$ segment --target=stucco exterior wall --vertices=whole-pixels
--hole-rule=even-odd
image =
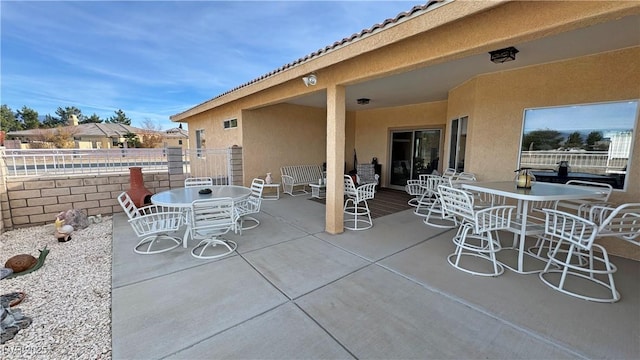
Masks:
[[[390,130],[426,128],[440,128],[444,130],[447,119],[447,101],[436,102],[399,107],[356,112],[355,141],[355,147],[357,151],[358,161],[362,163],[370,163],[373,157],[377,157],[379,162],[382,166],[382,185],[387,185],[389,180],[388,169],[390,164],[389,162]],[[349,148],[347,154],[352,154],[353,150]],[[441,148],[441,156],[443,153],[444,148]]]
[[[494,181],[513,179],[513,171],[517,168],[524,110],[528,108],[623,100],[640,98],[640,47],[525,68],[480,76],[451,91],[447,116],[449,121],[460,116],[469,115],[468,139],[465,170],[476,173],[479,180]],[[626,191],[615,190],[610,199],[613,203],[640,202],[640,182],[631,180]],[[640,260],[640,251],[637,247],[614,240],[606,242],[610,252]],[[640,179],[640,143],[637,133],[640,127],[636,118],[636,136],[628,178]]]
[[[464,170],[476,172],[481,180],[498,180],[511,179],[518,164],[519,148],[524,110],[527,108],[634,99],[640,98],[640,64],[637,60],[640,56],[640,47],[526,68],[480,76],[451,91],[447,116],[448,120],[469,114],[467,165]],[[640,201],[640,186],[631,185],[623,196],[618,190],[612,197],[612,201],[627,200]],[[630,174],[632,178],[640,177],[640,146],[635,146]],[[486,161],[489,159],[500,159],[500,161]]]
[[[272,172],[273,182],[281,182],[280,167],[284,165],[302,165],[315,164],[320,165],[326,161],[326,110],[317,108],[286,104],[279,104],[258,109],[244,111],[242,118],[244,144],[243,149],[244,177],[245,185],[249,185],[254,177],[264,178],[267,172]]]
[[[197,149],[195,131],[197,130],[204,129],[205,148],[212,149],[229,148],[234,145],[243,146],[242,141],[242,112],[236,107],[231,105],[222,109],[213,109],[195,116],[189,122],[189,149]],[[238,123],[238,128],[224,129],[224,120],[237,119]]]

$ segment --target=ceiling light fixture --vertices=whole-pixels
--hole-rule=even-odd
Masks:
[[[497,64],[515,60],[516,58],[516,54],[520,51],[513,47],[505,48],[489,52],[491,61]]]
[[[357,104],[361,105],[365,105],[369,104],[370,100],[371,99],[365,98],[360,98],[358,99],[357,100]]]
[[[306,87],[307,86],[315,86],[317,83],[317,78],[315,74],[310,74],[308,75],[303,77],[302,79]]]

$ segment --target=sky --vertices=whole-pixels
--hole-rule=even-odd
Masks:
[[[170,121],[169,117],[260,77],[325,47],[426,2],[422,1],[117,1],[55,1],[1,0],[0,5],[0,103],[16,111],[25,106],[35,110],[42,116],[49,114],[53,116],[59,107],[76,106],[86,116],[96,114],[103,119],[113,116],[119,108],[131,119],[133,126],[142,127],[148,122],[163,130],[179,126]]]
[[[572,131],[602,129],[629,130],[633,130],[638,111],[638,101],[623,101],[616,102],[585,104],[570,106],[540,108],[534,109],[525,109],[524,133],[535,130],[551,129],[561,131]]]

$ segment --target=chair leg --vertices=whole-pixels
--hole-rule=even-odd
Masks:
[[[181,245],[181,240],[175,237],[164,234],[160,234],[158,235],[148,236],[140,240],[134,248],[134,252],[138,254],[148,255],[152,254],[156,254],[166,252],[174,249]],[[153,249],[154,245],[155,245],[162,239],[166,239],[170,241],[170,243],[167,247],[163,247],[159,249]]]
[[[455,251],[447,257],[447,261],[454,267],[470,274],[481,276],[490,276],[492,277],[500,275],[504,272],[504,266],[497,261],[496,254],[500,249],[499,244],[490,232],[483,234],[470,236],[469,233],[472,229],[472,224],[463,224],[454,238],[454,242],[457,245]],[[463,257],[471,257],[490,261],[492,267],[492,271],[480,271],[472,269],[468,265],[463,259]],[[477,245],[468,241],[470,237],[479,242]]]
[[[360,201],[364,203],[364,207],[359,206],[359,203],[349,197],[345,202],[343,210],[345,214],[344,224],[345,222],[344,228],[350,230],[365,230],[371,228],[373,225],[369,207],[366,200]]]
[[[260,221],[253,217],[247,216],[242,216],[240,222],[240,233],[241,235],[243,230],[250,230],[255,228],[259,226],[260,225]],[[246,221],[254,222],[254,224],[249,226],[245,226],[244,223]]]
[[[442,228],[453,228],[457,225],[455,219],[445,218],[440,201],[437,199],[433,201],[433,202],[429,208],[427,213],[423,221],[426,224],[433,227]],[[435,222],[433,218],[434,215],[441,215],[439,221]]]
[[[236,250],[237,245],[234,241],[228,240],[222,240],[218,238],[212,238],[203,240],[195,247],[191,251],[192,256],[199,259],[214,259],[222,257],[230,254]],[[208,247],[214,248],[218,246],[216,245],[221,245],[226,248],[226,251],[218,254],[212,255],[204,255],[205,251]]]
[[[620,299],[620,295],[615,286],[613,275],[617,270],[616,266],[610,262],[606,249],[597,244],[593,244],[591,249],[585,254],[574,245],[570,245],[568,249],[562,249],[563,243],[558,241],[551,253],[547,263],[544,269],[539,275],[540,280],[553,289],[568,295],[582,299],[597,302],[606,302],[611,303],[616,302]],[[584,287],[586,286],[575,287],[567,286],[568,282],[581,279],[584,283],[585,280],[591,283],[594,287]],[[581,266],[581,256],[588,256],[588,266]],[[600,296],[602,287],[610,294],[606,296]],[[593,246],[599,249],[601,256],[593,251]],[[558,268],[550,268],[553,266]]]

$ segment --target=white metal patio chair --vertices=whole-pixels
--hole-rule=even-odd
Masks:
[[[184,188],[189,187],[208,186],[213,186],[213,179],[210,177],[189,177],[184,180]]]
[[[356,188],[350,175],[344,175],[344,193],[347,198],[345,202],[343,210],[345,214],[344,223],[344,228],[351,230],[365,230],[371,228],[373,225],[371,216],[371,212],[368,206],[367,200],[375,198],[375,183],[364,184]]]
[[[420,180],[414,180],[407,180],[407,184],[405,186],[405,192],[414,197],[408,200],[408,205],[414,207],[418,207],[418,202],[422,196],[426,191],[424,187],[424,182]]]
[[[445,178],[452,178],[456,176],[457,172],[455,169],[451,168],[446,168],[443,172],[441,176]]]
[[[236,229],[241,235],[243,230],[249,230],[257,227],[261,223],[257,218],[248,215],[256,214],[260,212],[260,210],[262,199],[262,195],[265,181],[263,179],[255,178],[252,180],[251,191],[251,195],[245,199],[235,203],[236,210],[238,218],[238,223]],[[249,221],[254,224],[247,226],[243,225],[245,221]]]
[[[593,206],[590,211],[590,219],[594,222],[599,225],[597,237],[615,237],[636,245],[640,246],[640,203],[626,203],[616,207],[610,206]]]
[[[156,254],[172,250],[181,245],[182,241],[179,237],[167,235],[169,233],[176,232],[183,226],[183,213],[182,209],[174,207],[168,207],[153,205],[137,208],[127,193],[123,192],[118,196],[118,200],[125,213],[127,214],[129,223],[140,240],[134,248],[134,252],[140,254]]]
[[[424,218],[423,221],[427,225],[439,228],[454,228],[457,224],[455,219],[444,216],[443,210],[438,189],[440,185],[450,186],[450,179],[436,175],[431,175],[426,178],[426,183],[425,187],[426,191],[418,201],[418,205],[413,213]]]
[[[461,172],[459,173],[454,175],[450,177],[448,177],[452,186],[457,187],[462,183],[475,182],[477,179],[474,173],[468,172]]]
[[[232,253],[236,250],[237,245],[234,241],[222,239],[221,236],[235,229],[238,218],[234,206],[233,198],[218,198],[217,199],[195,200],[191,205],[189,230],[191,238],[200,241],[191,251],[192,256],[199,259],[213,259],[222,257]]]
[[[606,249],[602,246],[594,242],[596,238],[607,233],[608,228],[619,234],[626,233],[630,230],[640,231],[640,215],[635,214],[628,220],[621,220],[627,216],[618,216],[615,210],[599,225],[592,221],[569,213],[552,209],[543,209],[546,217],[544,237],[554,246],[548,254],[548,261],[539,277],[545,284],[562,293],[582,299],[597,302],[617,302],[620,298],[620,293],[616,290],[613,275],[617,269],[610,261]],[[588,282],[596,286],[590,287],[584,285]],[[623,232],[619,232],[620,227],[625,228]],[[594,248],[599,251],[594,253]]]
[[[609,206],[609,198],[613,190],[612,186],[608,184],[588,181],[576,180],[569,180],[565,185],[580,186],[586,186],[595,187],[601,190],[600,196],[588,199],[574,200],[562,200],[557,202],[556,207],[563,211],[570,210],[579,216],[585,218],[589,217],[590,208],[593,206],[600,205]]]
[[[460,225],[453,241],[456,246],[455,251],[447,257],[448,262],[457,269],[474,275],[485,276],[498,276],[504,272],[504,267],[496,260],[496,253],[501,250],[501,247],[497,231],[510,228],[511,219],[515,206],[509,206],[503,205],[485,208],[479,210],[474,207],[473,195],[467,191],[440,184],[438,188],[444,213],[448,216],[456,217]],[[462,257],[471,257],[490,261],[491,267],[488,271],[483,266]]]

